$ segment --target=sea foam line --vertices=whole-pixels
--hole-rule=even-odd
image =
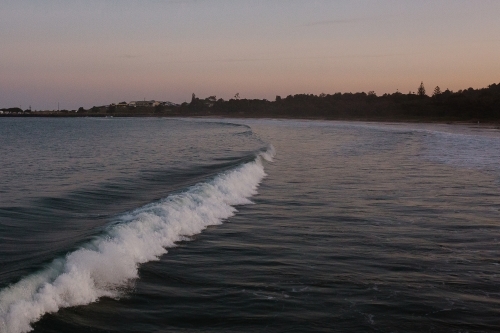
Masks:
[[[257,193],[257,188],[265,174],[262,159],[271,161],[274,155],[274,149],[272,145],[266,152],[260,153],[254,161],[219,175],[211,181],[198,184],[179,194],[172,195],[158,202],[144,206],[120,218],[120,223],[110,226],[106,233],[66,256],[56,260],[45,270],[31,275],[8,287],[0,292],[0,333],[17,333],[28,332],[32,330],[31,324],[37,321],[46,313],[54,313],[62,308],[89,304],[104,296],[117,298],[120,294],[119,289],[132,279],[138,278],[138,268],[140,264],[157,259],[177,242],[199,233],[208,226],[220,224],[236,212],[235,205],[252,204],[249,198]]]

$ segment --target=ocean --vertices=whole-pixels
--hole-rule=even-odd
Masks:
[[[500,331],[500,130],[491,127],[459,125],[244,119],[87,118],[0,118],[0,333],[41,332],[482,332]]]

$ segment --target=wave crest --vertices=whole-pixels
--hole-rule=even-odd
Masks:
[[[119,222],[110,226],[106,232],[65,257],[52,262],[47,269],[29,276],[0,292],[0,332],[11,333],[28,332],[32,330],[31,324],[40,319],[44,314],[57,312],[61,308],[89,304],[104,296],[116,298],[120,296],[120,288],[126,285],[128,281],[138,278],[138,265],[149,261],[156,260],[177,242],[199,233],[208,226],[219,224],[236,213],[235,205],[251,204],[250,197],[256,194],[258,185],[265,176],[262,158],[271,162],[276,150],[271,146],[267,151],[260,153],[254,161],[219,175],[211,181],[195,185],[184,192],[170,196],[160,201],[145,206],[120,217]]]

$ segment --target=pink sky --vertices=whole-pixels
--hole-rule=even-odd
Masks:
[[[72,109],[115,102],[147,99],[166,100],[180,103],[189,100],[193,92],[202,97],[213,95],[227,99],[239,93],[242,98],[266,98],[272,100],[278,95],[367,91],[374,90],[377,94],[415,91],[422,80],[429,92],[437,85],[444,89],[480,88],[500,81],[500,1],[417,1],[249,0],[162,1],[158,0],[132,1],[13,1],[3,1],[0,12],[0,106],[40,109],[56,109],[58,102],[62,108]]]

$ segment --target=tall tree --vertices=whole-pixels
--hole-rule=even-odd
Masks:
[[[433,97],[434,96],[442,95],[440,94],[442,93],[439,86],[436,86],[433,93]]]
[[[422,97],[426,95],[426,92],[423,82],[421,82],[420,86],[419,86],[417,94],[420,96],[422,96]]]

